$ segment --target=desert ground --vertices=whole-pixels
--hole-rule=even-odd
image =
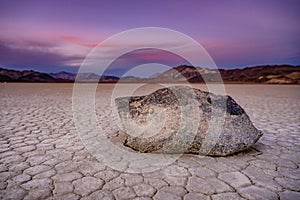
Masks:
[[[225,86],[226,92],[236,100],[247,112],[255,126],[264,134],[256,144],[251,151],[227,157],[201,157],[197,155],[183,155],[173,163],[157,171],[141,173],[131,173],[115,170],[94,158],[86,149],[78,135],[73,121],[72,102],[72,94],[73,84],[21,83],[0,83],[0,92],[0,199],[104,199],[158,199],[164,200],[171,199],[210,199],[214,200],[239,199],[300,199],[300,85],[247,85],[229,84]],[[97,116],[99,122],[110,135],[118,129],[111,120],[111,100],[110,95],[113,88],[113,84],[100,84],[95,95]],[[146,94],[158,87],[154,85],[141,89],[136,94]],[[203,84],[193,86],[203,88]]]

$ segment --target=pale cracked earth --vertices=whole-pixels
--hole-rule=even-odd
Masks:
[[[257,128],[263,131],[264,135],[250,152],[227,157],[209,157],[201,158],[196,155],[184,155],[172,164],[158,171],[140,174],[133,174],[116,171],[99,162],[88,153],[77,135],[72,116],[72,84],[4,84],[0,83],[1,128],[0,133],[0,199],[65,199],[155,199],[159,200],[176,199],[210,199],[214,200],[239,199],[300,199],[300,97],[300,87],[293,85],[289,86],[271,85],[227,85],[226,90],[239,104],[243,106]],[[108,120],[110,99],[108,94],[113,85],[102,85],[96,95],[97,114],[100,123],[106,125],[108,130],[115,131],[113,127]],[[141,93],[148,94],[150,90]]]

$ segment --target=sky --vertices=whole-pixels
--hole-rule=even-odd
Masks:
[[[219,68],[240,68],[248,66],[271,64],[285,64],[300,65],[300,1],[294,0],[247,0],[243,1],[235,0],[224,1],[220,0],[205,1],[193,0],[182,1],[178,0],[159,0],[143,1],[137,0],[115,1],[103,1],[99,0],[91,1],[68,0],[36,1],[31,0],[23,1],[8,0],[6,1],[0,0],[0,67],[22,70],[31,69],[43,72],[57,72],[61,71],[76,72],[91,50],[111,36],[130,29],[144,27],[162,27],[182,32],[195,40],[204,47]],[[135,64],[160,63],[170,66],[185,64],[183,60],[167,52],[149,50],[145,51],[133,51],[124,56],[105,72],[110,75],[122,75]],[[151,67],[149,64],[144,67]]]

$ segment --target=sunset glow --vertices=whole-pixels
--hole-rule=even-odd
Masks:
[[[300,5],[299,1],[225,1],[204,2],[200,1],[140,1],[130,0],[123,5],[113,1],[4,1],[0,0],[0,66],[13,69],[32,69],[47,72],[54,72],[63,71],[76,72],[81,63],[88,53],[100,42],[113,35],[126,30],[134,28],[151,26],[168,28],[179,31],[192,37],[204,47],[213,58],[219,68],[233,68],[264,64],[289,64],[298,65],[300,61],[300,40],[299,11]],[[157,56],[150,55],[131,54],[139,57],[134,60],[157,61]],[[119,74],[129,63],[125,66],[120,66],[108,73],[113,74]],[[183,63],[175,59],[171,64],[175,66]],[[153,56],[153,60],[148,59]]]

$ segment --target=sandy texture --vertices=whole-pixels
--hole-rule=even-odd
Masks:
[[[0,128],[0,199],[136,199],[272,199],[300,199],[300,92],[300,86],[292,85],[227,85],[226,90],[246,111],[257,128],[262,130],[264,134],[251,152],[227,157],[217,158],[209,157],[201,158],[196,155],[184,155],[174,163],[161,170],[149,173],[139,174],[132,174],[116,171],[99,162],[89,154],[78,137],[72,118],[72,84],[4,84],[0,83]],[[108,134],[112,134],[118,129],[108,117],[111,113],[109,108],[112,85],[107,84],[99,86],[96,96],[96,104],[99,123],[104,127]],[[146,94],[157,88],[155,85],[140,90],[137,94]]]

